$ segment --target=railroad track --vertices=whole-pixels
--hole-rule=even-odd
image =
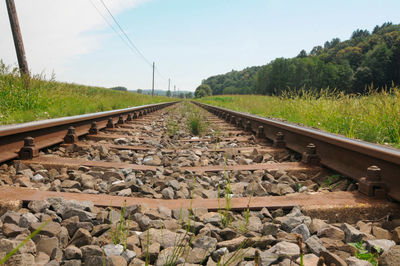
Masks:
[[[110,242],[110,228],[104,225],[113,222],[111,217],[98,218],[114,211],[119,215],[126,206],[136,226],[127,232],[134,238],[134,231],[144,232],[150,228],[155,236],[164,228],[175,237],[192,219],[198,229],[191,228],[194,239],[208,236],[204,243],[216,240],[224,244],[212,244],[210,249],[204,247],[205,243],[188,244],[179,256],[194,264],[199,264],[203,255],[208,266],[220,260],[239,265],[238,250],[250,250],[250,255],[242,255],[240,260],[265,265],[298,259],[298,254],[290,254],[301,247],[308,255],[308,262],[342,265],[350,253],[347,243],[351,241],[382,239],[399,241],[400,233],[397,204],[387,200],[400,200],[400,151],[352,140],[318,131],[198,103],[179,103],[173,102],[25,124],[0,128],[0,162],[4,163],[0,169],[0,199],[2,206],[4,237],[14,238],[23,231],[20,221],[23,212],[32,212],[42,220],[44,215],[56,217],[53,223],[60,225],[69,224],[71,217],[78,216],[75,226],[64,244],[58,244],[62,256],[56,257],[48,250],[29,254],[53,261],[91,265],[102,262],[102,256],[89,253],[69,257],[68,245],[80,248],[82,254],[88,251],[82,247],[92,244],[112,249],[102,242]],[[164,265],[174,246],[153,238],[159,244],[149,253],[145,239],[139,233],[129,247],[136,255],[106,253],[107,264],[129,263],[139,266],[146,258],[157,265]],[[206,129],[201,136],[193,136],[186,126],[194,116],[201,117],[200,122],[205,121]],[[90,242],[83,231],[78,232],[78,224],[91,222]],[[296,233],[302,236],[306,244],[302,245],[297,242]],[[101,234],[92,228],[99,225],[104,227]],[[352,223],[334,227],[331,223]],[[53,199],[63,197],[63,205]],[[64,206],[68,206],[74,211],[64,212]],[[250,227],[235,231],[244,224]],[[337,243],[329,242],[329,238],[337,239]],[[34,243],[41,248],[39,238]],[[62,239],[60,235],[46,236],[51,237]],[[311,233],[313,240],[306,242]],[[69,200],[75,200],[71,208]],[[80,202],[90,201],[88,206]],[[178,226],[180,220],[185,226]],[[246,243],[246,249],[239,244]]]

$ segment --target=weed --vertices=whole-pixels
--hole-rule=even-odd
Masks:
[[[130,107],[134,106],[160,102],[173,101],[173,98],[158,96],[152,97],[148,95],[119,91],[98,87],[93,87],[81,85],[56,82],[52,76],[48,81],[44,75],[36,75],[31,78],[29,84],[29,89],[26,89],[26,79],[19,75],[18,69],[12,69],[5,65],[0,59],[0,124],[20,123],[35,120],[45,119],[66,116]]]
[[[172,120],[168,121],[167,126],[167,133],[169,136],[173,136],[176,135],[179,129],[179,128],[178,124],[174,121],[170,121]]]
[[[39,233],[51,220],[49,220],[42,223],[39,228],[38,228],[28,236],[19,244],[15,248],[5,255],[5,257],[0,260],[0,265],[2,265],[6,262],[22,247],[31,239]]]
[[[216,96],[203,98],[198,101],[213,105],[267,117],[279,118],[294,123],[299,123],[304,125],[321,129],[329,132],[367,141],[400,147],[400,103],[400,87],[393,87],[389,89],[380,91],[372,90],[366,95],[347,95],[333,91],[327,90],[321,90],[321,92],[301,90],[297,92],[290,92],[284,93],[281,97],[252,95]]]
[[[379,255],[382,251],[383,250],[379,247],[375,246],[374,248],[376,252],[372,253],[367,250],[364,246],[362,239],[360,242],[354,243],[349,243],[349,244],[357,249],[357,251],[355,255],[358,258],[362,260],[365,260],[372,264],[374,266],[378,266],[378,259]]]
[[[249,223],[250,213],[250,203],[253,196],[254,190],[253,184],[252,187],[251,191],[247,205],[246,211],[244,213],[245,219],[245,223],[239,227],[242,232],[246,232],[247,231],[247,227]]]
[[[122,242],[124,250],[125,251],[127,247],[127,239],[129,235],[129,216],[128,219],[125,219],[126,207],[126,201],[125,201],[122,209],[121,212],[120,218],[116,225],[116,229],[114,229],[114,225],[112,223],[112,208],[110,212],[111,234],[112,241],[114,245],[121,244]]]

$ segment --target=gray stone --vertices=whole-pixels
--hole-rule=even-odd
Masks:
[[[161,192],[161,193],[163,197],[163,198],[168,199],[174,199],[174,192],[172,188],[168,187],[166,188],[164,188]]]
[[[104,246],[103,249],[107,257],[108,256],[113,256],[111,255],[117,256],[121,255],[123,251],[123,246],[119,244],[116,245],[112,244],[108,244]]]
[[[379,258],[379,266],[391,266],[398,265],[398,264],[400,260],[400,245],[395,245],[397,246],[394,246],[387,251],[382,254]]]
[[[64,252],[65,257],[67,260],[76,259],[81,259],[82,257],[82,251],[77,247],[73,245],[71,245],[67,247]]]
[[[292,233],[296,233],[302,235],[303,241],[305,241],[310,237],[310,233],[308,227],[304,224],[300,224],[291,231]]]
[[[120,196],[127,197],[131,196],[132,193],[131,188],[126,188],[128,189],[124,189],[117,192],[117,195]]]
[[[18,213],[12,211],[8,211],[1,217],[1,221],[4,223],[6,223],[18,225],[20,224],[21,215]]]
[[[223,247],[218,249],[213,252],[212,252],[211,256],[214,261],[218,261],[218,259],[224,255],[229,253],[228,249],[227,247]]]
[[[88,257],[95,256],[102,256],[103,252],[101,248],[99,246],[93,245],[86,245],[81,247],[80,248],[81,252],[82,250],[82,255],[84,259]]]
[[[80,266],[82,265],[81,260],[68,260],[64,262],[63,266]]]
[[[50,261],[46,264],[44,265],[47,266],[58,266],[61,264],[56,260],[52,260]]]
[[[274,253],[272,253],[268,251],[263,251],[265,252],[260,252],[260,257],[261,265],[264,266],[268,266],[273,264],[274,263],[278,262],[279,258],[279,255]]]
[[[179,221],[183,220],[181,221],[187,221],[187,220],[189,216],[189,211],[186,209],[181,208],[179,209],[173,209],[172,212],[172,217],[177,220]]]
[[[269,235],[276,236],[276,235],[278,232],[279,226],[276,224],[270,223],[266,223],[263,225],[262,234],[265,235]]]
[[[11,257],[7,262],[6,265],[15,266],[30,266],[35,265],[35,259],[33,255],[28,253],[23,253],[21,254],[16,254]]]
[[[168,208],[163,206],[159,206],[158,209],[158,211],[160,214],[164,219],[167,218],[171,218],[171,214],[172,214],[171,210]]]
[[[269,252],[277,255],[281,258],[288,258],[293,259],[299,256],[300,252],[300,249],[297,244],[292,243],[284,241],[283,241],[274,245],[274,246],[267,250]]]
[[[22,214],[19,222],[19,226],[25,228],[29,228],[29,226],[33,223],[37,223],[39,221],[36,216],[29,212],[27,213]]]
[[[179,190],[181,187],[180,183],[176,180],[171,180],[167,182],[167,186],[168,186],[172,187],[175,191]]]
[[[346,262],[348,266],[371,266],[373,265],[369,262],[368,261],[359,259],[355,257],[349,257],[344,261]]]
[[[61,226],[59,223],[53,222],[48,222],[41,230],[38,234],[41,235],[49,236],[50,237],[57,236],[61,231]],[[32,232],[38,229],[42,226],[42,223],[32,223],[30,226],[30,231]]]
[[[248,220],[247,229],[247,230],[255,232],[257,232],[261,233],[263,228],[262,222],[261,222],[260,218],[259,218],[255,216],[250,216]]]
[[[81,228],[79,228],[75,233],[70,242],[70,245],[74,245],[78,247],[84,246],[86,245],[90,245],[92,241],[92,237],[90,233],[85,229]]]
[[[303,223],[310,224],[311,222],[311,218],[307,216],[292,216],[286,215],[288,216],[275,218],[279,221],[281,221],[281,229],[287,232],[291,232],[292,229],[299,225]]]
[[[28,207],[30,210],[36,213],[37,212],[42,212],[50,207],[50,203],[46,200],[36,200],[29,202]]]
[[[59,246],[59,241],[57,237],[51,237],[51,238],[43,236],[43,238],[42,236],[38,242],[37,240],[36,247],[37,251],[39,252],[43,252],[50,256],[52,256],[52,254],[54,251],[55,248],[56,250]]]
[[[0,250],[3,252],[8,253],[12,251],[15,248],[24,240],[25,236],[20,239],[12,240],[11,240],[3,238],[4,239],[0,239]],[[35,244],[32,240],[28,240],[28,242],[19,249],[16,253],[17,254],[26,253],[30,253],[35,254],[36,252],[36,248]]]
[[[346,262],[341,258],[337,255],[331,252],[327,251],[321,251],[320,256],[322,256],[326,265],[330,265],[333,264],[337,266],[347,266]]]
[[[128,249],[126,249],[121,255],[128,263],[138,255],[135,252]]]
[[[4,225],[3,223],[2,229],[3,235],[10,238],[15,237],[20,234],[25,232],[25,233],[29,234],[29,232],[26,228],[22,228],[14,224],[10,224],[6,223]]]
[[[344,232],[338,228],[329,224],[328,225],[320,229],[317,234],[318,237],[324,237],[332,239],[341,240],[343,240],[345,236]]]
[[[319,256],[321,251],[326,251],[326,249],[323,245],[322,241],[315,235],[313,235],[305,241],[305,243],[312,253],[318,256]]]
[[[211,251],[215,250],[215,249],[217,245],[217,239],[207,236],[203,235],[203,236],[195,238],[195,239],[192,244],[194,248],[199,248],[205,250]]]
[[[96,215],[93,213],[85,211],[80,209],[72,208],[67,208],[62,214],[62,216],[64,220],[70,218],[74,216],[78,216],[80,221],[83,222],[90,222],[96,218]]]
[[[365,241],[367,245],[367,249],[371,251],[378,251],[374,248],[376,247],[380,248],[384,252],[388,251],[391,247],[395,246],[396,244],[393,240],[381,239],[377,239],[375,240],[369,240]]]
[[[363,238],[366,235],[354,227],[346,223],[344,223],[341,227],[341,228],[345,234],[345,242],[348,243],[360,242]]]

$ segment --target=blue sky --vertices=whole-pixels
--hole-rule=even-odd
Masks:
[[[233,69],[240,70],[248,66],[263,65],[278,57],[292,57],[297,55],[301,49],[309,51],[315,46],[337,37],[343,40],[348,38],[356,28],[372,30],[375,25],[389,21],[400,24],[400,1],[337,0],[333,1],[254,0],[109,0],[105,1],[129,36],[150,62],[155,61],[161,75],[156,74],[156,89],[167,89],[168,77],[180,90],[194,90],[206,77],[227,72]],[[109,87],[120,85],[133,90],[151,88],[151,67],[138,55],[132,52],[108,26],[98,14],[88,0],[35,0],[33,6],[30,0],[16,0],[28,61],[34,73],[55,73],[57,80]],[[3,2],[0,6],[0,29],[5,36],[0,42],[0,56],[7,64],[16,64],[15,54],[4,7]],[[99,0],[92,0],[104,14],[108,16]],[[52,12],[48,12],[50,4]]]

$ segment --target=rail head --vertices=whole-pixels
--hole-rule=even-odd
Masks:
[[[121,116],[124,121],[134,112],[138,116],[152,112],[176,103],[179,101],[173,101],[139,106],[109,111],[66,117],[45,120],[5,126],[0,126],[0,162],[2,162],[18,158],[18,153],[24,145],[24,140],[28,137],[34,138],[35,149],[38,150],[58,144],[64,141],[64,138],[67,134],[70,127],[74,127],[74,135],[79,136],[88,134],[95,121],[96,129],[101,129],[106,127],[108,122],[116,124]]]
[[[367,168],[373,165],[377,165],[381,170],[381,178],[385,181],[389,195],[400,202],[400,150],[393,148],[363,141],[357,140],[311,128],[259,116],[231,110],[224,108],[202,103],[196,102],[195,103],[212,112],[222,114],[232,120],[232,117],[240,118],[241,123],[246,123],[250,122],[250,127],[253,132],[257,132],[257,127],[263,126],[263,136],[273,141],[276,140],[278,132],[284,135],[284,139],[286,147],[301,154],[306,151],[308,143],[315,143],[318,155],[321,157],[321,164],[327,167],[352,178],[358,181],[367,175]]]

